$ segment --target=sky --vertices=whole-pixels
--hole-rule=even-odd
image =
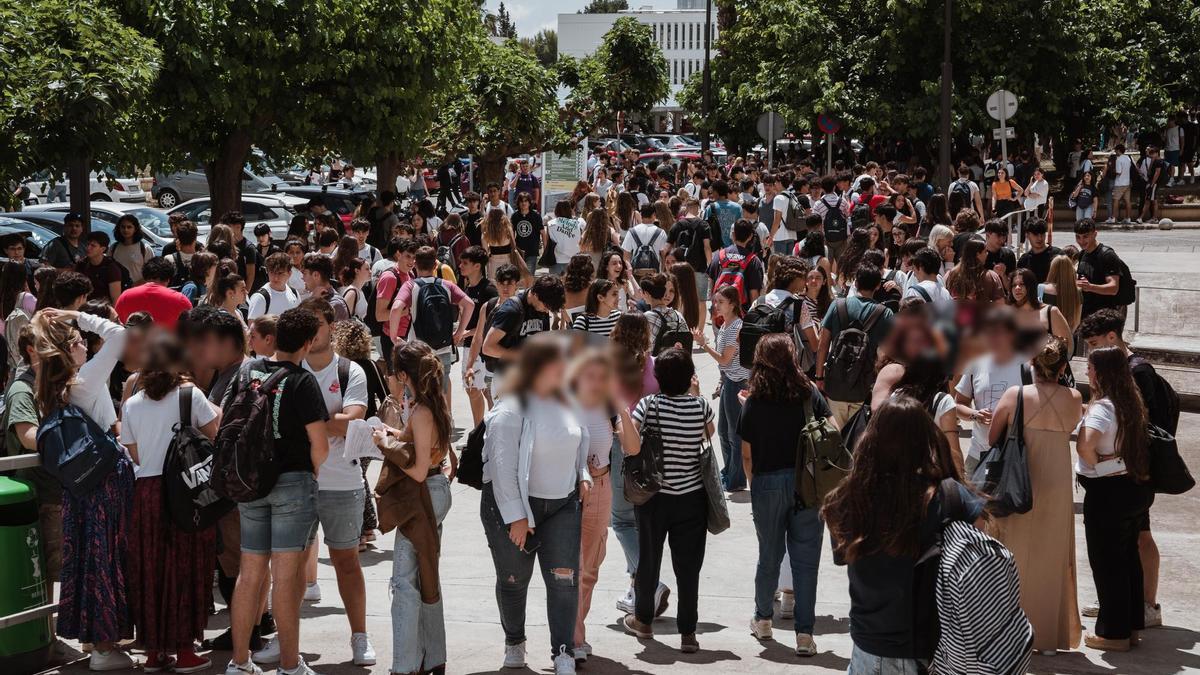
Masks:
[[[588,4],[588,0],[504,0],[505,5],[516,25],[520,37],[531,37],[543,28],[557,28],[557,14],[578,11]],[[629,0],[630,9],[636,9],[646,6],[650,6],[656,9],[674,9],[677,5],[676,0]],[[498,10],[500,0],[487,0],[486,7],[493,12]]]

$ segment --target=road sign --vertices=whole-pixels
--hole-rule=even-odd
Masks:
[[[841,130],[841,123],[829,115],[822,114],[817,117],[817,125],[819,130],[829,135],[836,134]]]
[[[553,205],[559,200],[569,195],[580,181],[586,179],[587,149],[586,139],[582,139],[577,147],[567,153],[547,152],[542,154],[543,179],[542,184],[542,212],[546,214],[548,206],[553,211]]]
[[[1017,97],[1013,94],[1005,90],[998,90],[989,96],[986,106],[988,113],[992,118],[1002,122],[1014,116],[1018,108]]]
[[[992,133],[993,139],[998,140],[1004,139],[1007,140],[1011,140],[1015,139],[1015,128],[1006,126],[1002,128],[993,129]]]
[[[783,138],[785,125],[782,116],[773,111],[761,114],[758,119],[756,127],[758,135],[766,142],[770,142]]]

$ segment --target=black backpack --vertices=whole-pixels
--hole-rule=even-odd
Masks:
[[[453,344],[455,314],[449,291],[440,279],[428,280],[414,279],[413,299],[412,336],[426,343],[434,350],[442,349]]]
[[[378,279],[372,279],[365,283],[361,291],[366,297],[367,305],[364,323],[368,328],[372,336],[378,337],[383,335],[383,325],[376,319]],[[393,267],[384,271],[380,276],[387,274],[397,275],[397,281],[396,290],[387,301],[389,307],[401,285],[399,277]]]
[[[830,206],[827,200],[825,203],[827,208],[823,220],[823,229],[826,242],[833,243],[841,242],[846,240],[848,236],[848,222],[846,217],[842,210],[842,198],[840,197],[835,205]]]
[[[271,314],[271,295],[269,291],[269,287],[264,285],[255,291],[254,294],[262,297],[265,303],[264,314]],[[295,296],[295,291],[289,286],[285,286],[285,293],[290,297]]]
[[[40,422],[36,436],[36,444],[42,468],[59,482],[67,492],[78,498],[85,497],[93,491],[111,474],[124,451],[112,434],[102,429],[78,406],[67,404],[53,411]]]
[[[680,222],[680,228],[676,242],[676,246],[683,250],[683,258],[685,261],[691,257],[691,250],[695,245],[697,227],[711,227],[702,221],[694,219],[685,219]]]
[[[962,208],[970,208],[972,201],[972,191],[969,183],[961,179],[952,182],[950,196],[957,197],[960,201]]]
[[[652,309],[652,311],[660,317],[661,321],[659,329],[653,340],[652,355],[657,356],[662,352],[679,344],[685,353],[691,355],[694,337],[685,323],[681,323],[671,315],[658,309]]]
[[[1137,282],[1132,276],[1131,272],[1128,266],[1116,253],[1111,247],[1104,246],[1108,252],[1116,259],[1119,278],[1119,283],[1118,290],[1114,297],[1114,302],[1121,306],[1126,306],[1135,302],[1137,296],[1136,289]]]
[[[1154,401],[1153,409],[1148,409],[1149,419],[1153,424],[1172,435],[1177,432],[1180,413],[1180,400],[1177,393],[1170,384],[1151,366],[1153,380],[1151,393]],[[1144,357],[1135,354],[1129,358],[1129,365],[1131,370],[1142,365],[1150,365]]]
[[[274,442],[279,438],[278,423],[273,409],[275,400],[283,394],[289,370],[283,366],[264,381],[253,380],[249,368],[239,375],[242,384],[230,403],[224,407],[224,415],[217,435],[211,482],[218,495],[238,503],[243,503],[263,498],[274,488],[279,476],[279,464]]]
[[[453,237],[447,245],[438,245],[436,254],[439,262],[450,267],[457,273],[458,269],[457,258],[454,251],[459,242],[464,239],[464,235],[460,233]]]
[[[468,435],[466,444],[460,448],[458,465],[455,477],[458,483],[480,490],[483,488],[483,450],[486,431],[486,417]]]
[[[870,390],[873,378],[877,346],[870,337],[870,332],[887,309],[877,303],[865,321],[850,320],[846,299],[839,299],[833,303],[838,316],[841,329],[833,339],[827,355],[824,377],[826,395],[833,400],[855,402],[863,401]]]
[[[790,297],[777,307],[772,307],[764,302],[756,305],[747,312],[743,318],[742,328],[739,334],[739,345],[738,358],[741,366],[745,368],[753,367],[754,352],[759,341],[763,336],[774,333],[786,333],[788,326],[786,308],[795,301]]]
[[[653,247],[661,234],[661,230],[655,231],[648,242],[643,243],[632,228],[629,232],[636,246],[630,258],[631,269],[634,273],[648,271],[657,272],[660,268],[660,261],[658,253]]]
[[[898,287],[890,291],[884,289],[883,284],[890,281],[894,281],[897,275],[896,270],[891,270],[881,283],[875,294],[875,301],[891,310],[894,314],[899,311],[899,306],[903,291]]]
[[[180,388],[178,397],[179,407],[179,421],[173,426],[174,435],[167,449],[163,472],[163,493],[165,510],[175,525],[182,531],[195,532],[211,527],[236,504],[221,497],[212,486],[213,462],[216,451],[216,444],[206,437],[193,425],[191,415],[194,386],[188,385]]]
[[[172,260],[174,267],[174,272],[168,286],[174,290],[178,290],[191,279],[190,266],[183,261],[182,254],[177,250],[172,256]]]

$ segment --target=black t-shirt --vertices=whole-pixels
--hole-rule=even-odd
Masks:
[[[466,328],[468,335],[465,341],[466,346],[470,344],[471,337],[470,332],[475,329],[482,309],[487,302],[499,295],[495,286],[487,277],[482,277],[476,285],[466,286],[466,278],[460,279],[464,284],[462,288],[468,297],[475,303],[473,312]]]
[[[512,223],[516,237],[516,243],[525,255],[536,255],[540,252],[541,234],[544,226],[541,215],[536,211],[532,210],[522,215],[519,211],[514,211],[510,219]]]
[[[111,301],[109,289],[109,284],[122,281],[122,268],[111,256],[105,255],[99,265],[92,265],[86,258],[78,262],[75,267],[75,271],[84,275],[88,278],[92,286],[92,290],[89,296],[90,300],[100,300]]]
[[[275,447],[279,457],[279,472],[314,471],[311,456],[311,446],[305,426],[317,421],[327,421],[329,417],[321,389],[312,373],[293,363],[256,359],[245,364],[243,368],[249,370],[250,379],[264,381],[282,367],[290,373],[282,380],[277,420],[279,436],[275,441]],[[233,400],[246,378],[238,377],[230,386],[226,396],[227,403]]]
[[[480,246],[482,239],[482,232],[481,225],[483,218],[483,212],[477,212],[473,213],[463,213],[462,217],[464,224],[464,234],[473,246]]]
[[[1031,250],[1022,255],[1017,264],[1017,268],[1023,268],[1032,270],[1038,282],[1039,283],[1045,283],[1047,278],[1050,266],[1054,258],[1062,253],[1061,249],[1054,246],[1048,246],[1040,253],[1036,253]]]
[[[686,262],[697,272],[702,273],[706,271],[709,261],[705,256],[704,247],[704,240],[711,241],[711,232],[709,226],[703,221],[698,218],[686,218],[673,224],[668,233],[668,243],[673,247],[683,244],[689,245]]]
[[[738,431],[742,439],[751,445],[752,471],[757,474],[786,469],[794,469],[796,460],[796,450],[801,431],[809,421],[804,402],[799,399],[778,402],[757,400],[751,395],[745,402],[738,425]],[[814,386],[812,403],[814,412],[818,417],[826,418],[833,416],[827,402]]]
[[[1007,275],[1013,272],[1017,267],[1015,254],[1011,248],[1004,246],[996,251],[988,251],[985,263],[987,269],[992,270],[996,264],[1004,264],[1005,270],[1003,276],[1007,277]]]
[[[251,287],[251,291],[257,290],[268,283],[269,278],[264,262],[269,256],[275,253],[284,251],[280,246],[272,242],[265,251],[256,246],[257,260],[255,278]]]
[[[1107,283],[1107,276],[1119,276],[1119,258],[1112,248],[1103,245],[1099,245],[1091,252],[1082,251],[1079,256],[1077,267],[1077,274],[1083,276],[1091,283],[1101,285]],[[1093,292],[1083,291],[1081,316],[1087,316],[1100,309],[1116,307],[1115,295],[1101,295]]]
[[[490,324],[492,328],[504,331],[505,335],[500,341],[500,346],[509,349],[516,349],[528,337],[537,333],[550,330],[550,317],[548,313],[538,311],[526,299],[526,292],[522,292],[499,305],[490,317]],[[484,357],[490,371],[499,372],[498,368],[503,368],[503,363],[493,357]]]
[[[236,243],[234,247],[238,252],[238,258],[237,263],[239,275],[245,279],[248,265],[255,265],[257,274],[257,270],[262,267],[262,263],[260,259],[259,253],[256,245],[244,237],[240,242]],[[255,280],[248,280],[252,282]]]
[[[964,232],[953,235],[952,243],[952,247],[954,251],[954,261],[956,264],[960,260],[963,248],[966,242],[973,238],[982,240],[982,236],[975,232]]]

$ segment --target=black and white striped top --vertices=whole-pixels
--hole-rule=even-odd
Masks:
[[[653,395],[640,400],[631,415],[643,430],[648,426],[659,431],[662,438],[664,473],[664,485],[660,491],[664,494],[679,495],[702,489],[701,460],[707,433],[706,425],[714,421],[714,412],[703,397],[688,395],[679,396]]]
[[[610,335],[617,321],[621,314],[620,310],[615,310],[607,316],[609,317],[601,317],[591,314],[584,313],[575,317],[571,326],[574,329],[581,330],[606,337]]]

